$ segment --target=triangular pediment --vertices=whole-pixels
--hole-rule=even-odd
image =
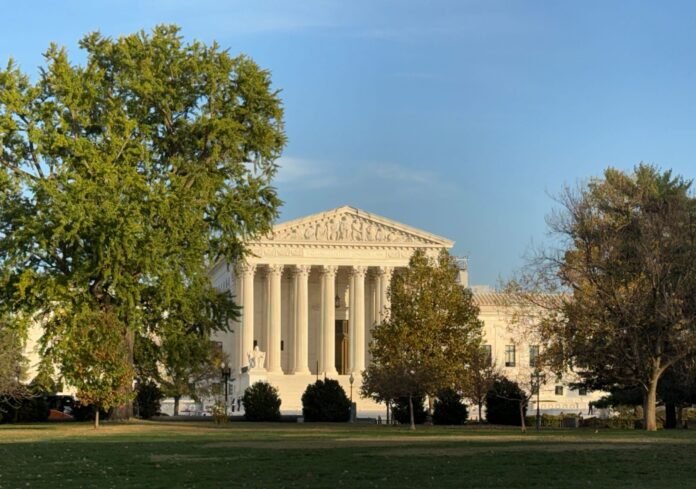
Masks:
[[[335,209],[282,223],[274,226],[272,235],[261,241],[283,242],[330,243],[334,244],[343,243],[371,245],[398,244],[409,245],[451,248],[454,243],[447,239],[350,206],[344,206]]]

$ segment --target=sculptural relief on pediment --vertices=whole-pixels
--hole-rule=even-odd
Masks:
[[[375,243],[407,243],[431,245],[436,245],[441,243],[396,228],[361,216],[347,214],[330,214],[308,221],[286,226],[280,226],[274,230],[273,236],[268,239],[279,241],[306,242],[346,242],[354,243],[358,242]]]

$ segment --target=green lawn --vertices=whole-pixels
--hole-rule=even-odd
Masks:
[[[0,425],[0,488],[34,487],[165,488],[189,487],[330,488],[443,488],[639,488],[696,487],[696,432],[682,431],[647,433],[636,431],[552,431],[523,435],[514,430],[484,429],[476,427],[452,428],[422,427],[414,433],[400,427],[364,425],[261,424],[233,423],[219,427],[211,423],[136,422],[123,424],[105,424],[98,432],[86,424]]]

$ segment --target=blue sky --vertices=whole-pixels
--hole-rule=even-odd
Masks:
[[[455,254],[470,256],[471,283],[492,285],[515,272],[531,244],[547,241],[545,219],[555,204],[552,195],[611,166],[628,169],[645,160],[689,177],[696,177],[696,6],[693,2],[583,1],[354,0],[348,1],[309,0],[185,1],[181,0],[20,2],[0,0],[4,28],[0,32],[0,61],[13,56],[25,71],[35,74],[50,41],[65,45],[79,61],[78,39],[94,29],[113,37],[163,23],[178,23],[187,38],[218,42],[235,53],[244,52],[272,72],[275,86],[282,90],[289,141],[276,184],[285,203],[282,220],[349,204],[456,240]]]

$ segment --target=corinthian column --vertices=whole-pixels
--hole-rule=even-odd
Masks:
[[[351,287],[350,294],[352,307],[350,312],[351,322],[350,326],[351,332],[351,372],[362,372],[365,368],[365,277],[367,268],[363,266],[356,266],[352,268],[351,277]]]
[[[393,267],[380,267],[378,274],[378,301],[379,307],[377,314],[378,322],[381,323],[388,317],[390,305],[388,295],[391,279],[393,272]]]
[[[322,266],[322,290],[323,294],[322,301],[323,346],[323,369],[325,375],[337,375],[335,364],[335,281],[337,270],[337,266]]]
[[[308,361],[308,331],[309,327],[308,304],[308,279],[311,267],[308,265],[298,265],[294,271],[295,275],[295,283],[296,291],[295,295],[296,305],[295,309],[296,313],[295,324],[295,344],[294,365],[292,369],[292,374],[309,374]]]
[[[268,276],[270,281],[269,292],[269,315],[267,329],[267,336],[268,340],[267,351],[267,368],[269,373],[277,373],[281,372],[281,354],[280,350],[281,334],[281,281],[283,265],[270,265]]]
[[[240,348],[239,368],[248,365],[247,354],[253,351],[254,329],[254,276],[256,268],[255,264],[244,263],[239,266],[241,276],[242,314],[242,320]]]

